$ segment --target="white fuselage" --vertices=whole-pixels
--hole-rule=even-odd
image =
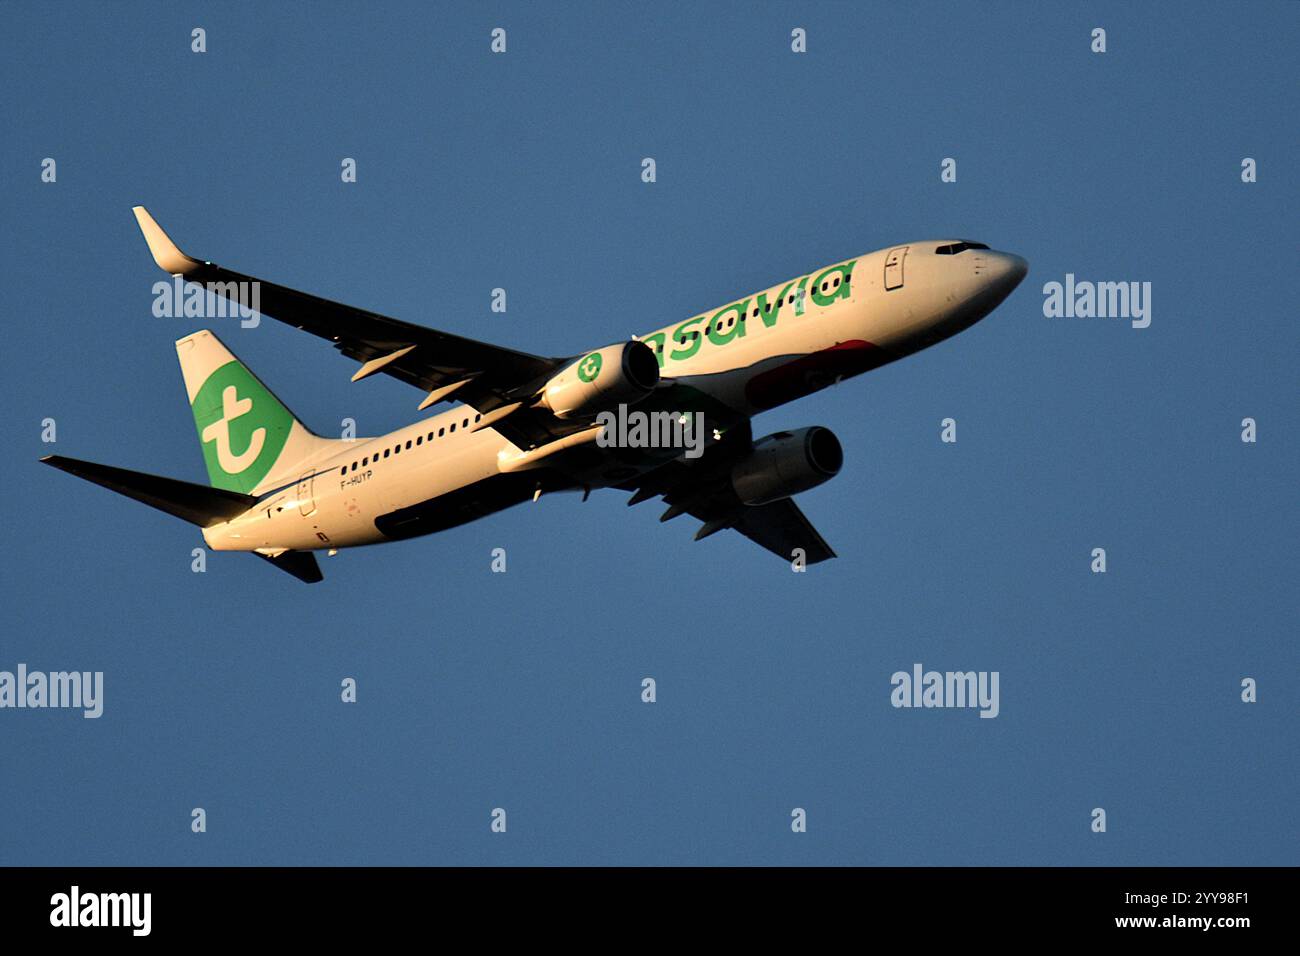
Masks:
[[[658,353],[663,380],[700,392],[739,415],[749,416],[929,346],[966,328],[990,312],[1024,276],[1025,264],[1017,256],[969,246],[957,254],[940,254],[935,250],[956,247],[953,241],[913,243],[845,260],[639,338]],[[479,415],[469,406],[460,406],[379,437],[358,440],[341,453],[306,468],[298,480],[268,494],[244,515],[203,531],[208,544],[216,550],[309,550],[370,544],[451,527],[527,499],[534,485],[528,472],[545,464],[552,448],[520,449],[489,426],[474,432]],[[597,487],[611,483],[596,473],[576,477],[571,486]]]

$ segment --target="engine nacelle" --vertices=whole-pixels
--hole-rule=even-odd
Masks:
[[[745,505],[760,505],[787,498],[821,484],[837,474],[843,463],[842,445],[832,431],[822,426],[811,426],[796,430],[779,432],[760,439],[754,443],[752,452],[733,467],[731,478],[732,487]]]
[[[539,403],[561,419],[591,417],[620,403],[632,404],[646,397],[659,384],[660,372],[656,353],[641,341],[630,341],[613,345],[591,352],[564,369],[548,382],[542,390]]]

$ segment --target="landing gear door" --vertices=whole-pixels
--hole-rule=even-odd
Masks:
[[[890,250],[886,257],[884,271],[884,289],[888,291],[900,288],[904,285],[904,261],[909,247],[904,246]]]
[[[317,511],[314,499],[314,473],[308,473],[300,478],[296,492],[298,508],[302,516],[309,516]]]

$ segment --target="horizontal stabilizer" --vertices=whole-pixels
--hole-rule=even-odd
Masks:
[[[274,566],[292,575],[305,583],[317,583],[323,580],[323,575],[314,554],[304,551],[286,550],[275,555],[253,552]]]
[[[47,456],[40,461],[204,528],[218,524],[244,513],[257,501],[256,497],[173,479],[60,456]]]

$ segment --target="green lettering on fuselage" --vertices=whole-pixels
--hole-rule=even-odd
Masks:
[[[760,293],[757,297],[757,302],[759,310],[759,316],[766,328],[770,328],[775,324],[780,311],[790,290],[796,284],[791,280],[782,290],[773,303],[769,304],[767,298],[767,292]]]
[[[798,286],[795,295],[795,316],[801,316],[804,314],[806,307],[806,285],[810,276],[804,276],[798,282]]]
[[[811,294],[814,303],[821,307],[829,306],[838,298],[848,298],[850,294],[849,281],[856,260],[830,267],[817,276],[812,285]]]
[[[706,319],[704,314],[687,320],[677,327],[673,334],[673,341],[684,348],[672,350],[670,358],[674,360],[681,360],[689,358],[697,353],[702,343],[702,336],[698,330],[690,331],[690,326]]]
[[[734,339],[745,335],[745,323],[749,302],[749,298],[725,307],[714,315],[707,328],[707,336],[714,345],[723,346]],[[729,324],[724,317],[734,313],[734,317]]]
[[[641,341],[651,347],[655,352],[658,365],[662,369],[665,362],[665,344],[667,333],[662,331],[642,338]]]
[[[713,346],[723,346],[747,335],[746,327],[751,299],[747,298],[721,308],[701,330],[697,326],[708,319],[707,313],[692,317],[673,329],[670,338],[667,330],[656,332],[640,339],[654,349],[661,370],[668,360],[679,361],[690,359],[701,350],[705,336]],[[785,305],[793,305],[794,316],[805,315],[808,297],[817,306],[823,308],[833,305],[836,301],[851,298],[850,278],[857,259],[828,267],[815,277],[807,275],[787,283],[771,302],[766,291],[754,297],[758,316],[767,330],[774,327]],[[675,345],[669,352],[667,344]]]

